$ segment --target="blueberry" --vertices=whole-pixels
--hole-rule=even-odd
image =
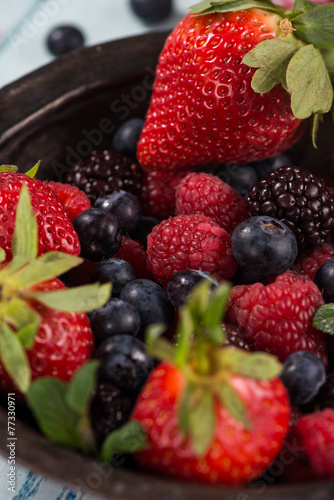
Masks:
[[[117,335],[108,338],[100,345],[95,355],[101,362],[98,373],[98,377],[99,383],[111,383],[121,390],[134,394],[138,394],[142,388],[146,381],[148,376],[154,367],[154,360],[148,353],[145,344],[137,338],[129,335]]]
[[[94,267],[90,275],[90,283],[98,282],[102,283],[111,282],[112,284],[112,296],[118,296],[125,285],[136,278],[135,272],[132,266],[126,261],[122,259],[111,258],[107,260],[97,263]]]
[[[283,363],[283,370],[280,377],[289,394],[290,400],[292,405],[297,405],[304,404],[312,400],[318,393],[320,388],[326,382],[326,373],[325,368],[321,360],[313,353],[306,351],[299,351],[290,355]]]
[[[145,21],[149,23],[153,23],[162,21],[169,16],[172,10],[173,3],[172,0],[131,0],[130,3],[131,6],[136,15]]]
[[[280,154],[270,158],[257,162],[251,163],[257,174],[258,178],[256,183],[260,181],[264,177],[268,176],[272,171],[276,170],[282,166],[289,165],[291,164],[291,160],[284,154]]]
[[[101,344],[106,338],[116,335],[128,335],[135,336],[138,334],[140,327],[140,316],[136,309],[130,304],[118,299],[112,299],[102,307],[93,311],[90,317],[91,325],[97,344]]]
[[[86,259],[93,261],[99,261],[110,258],[117,252],[121,245],[122,240],[122,236],[120,224],[116,216],[104,210],[97,208],[92,208],[83,212],[76,217],[73,222],[73,226],[78,235],[81,247],[81,256]]]
[[[259,280],[279,275],[289,269],[296,259],[298,248],[296,237],[290,229],[282,222],[274,218],[265,216],[255,216],[247,219],[238,225],[232,234],[231,239],[231,248],[234,256],[239,265],[248,275],[252,275]]]
[[[167,294],[170,301],[175,308],[179,308],[186,302],[189,295],[192,290],[200,281],[204,279],[209,279],[214,285],[218,284],[213,282],[209,274],[203,272],[198,270],[189,270],[191,269],[182,271],[176,273],[172,276],[167,285]]]
[[[330,259],[322,264],[318,269],[314,277],[314,282],[322,293],[324,299],[326,303],[334,303],[334,259]]]
[[[83,46],[85,42],[84,37],[81,31],[77,28],[73,26],[58,26],[51,31],[47,38],[47,46],[49,50],[53,55],[58,56],[79,48]]]
[[[123,190],[115,190],[111,195],[100,197],[95,201],[94,206],[107,211],[115,215],[118,219],[120,223],[122,233],[127,233],[136,227],[139,222],[141,214],[141,207],[137,197],[131,193]]]
[[[258,180],[258,176],[256,171],[252,164],[240,165],[235,164],[227,166],[221,176],[221,179],[232,187],[236,191],[244,197],[246,197],[251,187],[256,184]]]
[[[140,118],[133,118],[124,122],[117,130],[113,138],[112,143],[112,147],[118,151],[123,155],[131,157],[136,158],[137,154],[137,147],[138,143],[144,123],[144,119]]]
[[[140,334],[144,334],[147,327],[154,323],[164,323],[168,329],[172,324],[174,319],[175,310],[169,300],[166,292],[160,285],[153,281],[144,278],[134,280],[127,284],[122,290],[120,294],[120,299],[130,303],[136,308],[140,315],[141,325]]]
[[[147,247],[147,236],[151,233],[153,228],[162,221],[154,217],[142,215],[139,220],[137,225],[130,233],[130,237],[139,241],[143,245],[146,250]]]

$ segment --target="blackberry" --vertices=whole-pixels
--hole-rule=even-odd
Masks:
[[[99,150],[93,151],[90,157],[84,159],[76,165],[73,168],[65,177],[64,182],[75,186],[84,191],[91,202],[93,204],[99,196],[108,195],[112,194],[116,190],[122,190],[130,192],[136,196],[141,189],[144,173],[142,168],[139,163],[132,158],[127,157],[115,150],[110,149],[108,150]]]
[[[293,166],[282,166],[263,179],[250,190],[247,198],[249,214],[253,216],[258,215],[264,215],[278,219],[288,226],[295,234],[300,250],[304,247],[314,248],[328,240],[334,228],[334,201],[326,188],[323,180],[318,178],[306,170]]]
[[[251,348],[249,343],[245,337],[242,334],[238,326],[231,324],[224,324],[225,329],[226,333],[226,338],[224,344],[224,345],[229,346],[233,346],[247,351],[251,351]]]
[[[111,383],[102,383],[98,385],[92,400],[90,407],[90,418],[93,430],[98,447],[100,447],[107,436],[112,432],[120,427],[128,421],[136,399],[123,392]]]

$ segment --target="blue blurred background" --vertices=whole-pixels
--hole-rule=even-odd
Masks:
[[[174,0],[174,5],[172,13],[167,19],[153,24],[147,24],[132,11],[129,0],[0,0],[0,88],[41,66],[51,61],[55,57],[47,50],[46,39],[51,30],[60,25],[74,25],[82,31],[85,37],[85,45],[92,45],[132,35],[140,34],[152,30],[168,29],[173,27],[185,14],[190,6],[198,2],[198,0]]]

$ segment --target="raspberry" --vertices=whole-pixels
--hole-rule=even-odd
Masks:
[[[247,217],[247,206],[245,201],[240,194],[235,191],[227,184],[218,178],[210,174],[202,173],[190,173],[182,179],[176,189],[176,212],[179,214],[191,214],[200,213],[212,219],[230,234],[237,225]]]
[[[91,204],[85,193],[81,190],[75,186],[69,184],[65,184],[60,182],[50,181],[44,181],[44,183],[50,187],[54,191],[64,204],[69,216],[71,222],[82,212],[90,208],[91,208]]]
[[[323,180],[318,178],[306,170],[293,166],[282,166],[263,179],[250,190],[247,198],[249,215],[265,215],[276,218],[282,221],[295,233],[300,249],[304,247],[314,248],[321,245],[329,239],[334,227],[334,201],[326,188]]]
[[[74,185],[85,192],[91,203],[94,203],[98,196],[111,194],[116,190],[122,189],[130,192],[136,196],[141,188],[143,177],[143,169],[136,161],[131,158],[121,155],[118,151],[110,149],[111,150],[103,150],[93,151],[90,157],[82,160],[69,172],[65,178],[65,182],[69,184]]]
[[[308,277],[313,280],[316,273],[320,266],[329,260],[334,258],[334,248],[331,244],[325,243],[319,248],[313,251],[310,255],[306,256],[300,256],[297,260],[295,264],[296,269],[299,273]]]
[[[237,268],[236,262],[232,255],[230,243],[230,235],[216,223],[202,214],[192,214],[190,215],[179,215],[163,221],[153,228],[152,232],[148,235],[147,258],[147,266],[157,280],[166,285],[171,276],[177,272],[187,269],[195,269],[213,274],[222,279],[227,279],[234,275]]]
[[[161,220],[169,217],[175,215],[175,189],[183,177],[189,173],[190,169],[183,169],[177,172],[168,170],[145,170],[145,175],[142,188],[139,197],[143,212],[143,214],[155,217]]]
[[[328,364],[324,334],[312,326],[312,320],[316,308],[324,303],[322,295],[316,285],[306,277],[300,276],[288,271],[278,276],[272,283],[266,286],[260,283],[249,285],[238,285],[232,288],[228,313],[230,321],[239,325],[243,334],[251,343],[253,349],[267,351],[276,356],[283,362],[291,353],[298,351],[309,351],[319,356],[326,366]]]
[[[126,261],[131,264],[134,269],[136,274],[136,278],[141,278],[152,279],[152,274],[148,270],[146,266],[146,252],[144,248],[139,241],[135,240],[123,235],[122,240],[122,244],[120,248],[113,257],[116,258],[122,259]]]
[[[328,478],[334,476],[334,409],[328,408],[319,412],[303,416],[297,423],[296,431],[304,446],[306,454],[312,470],[318,478]]]

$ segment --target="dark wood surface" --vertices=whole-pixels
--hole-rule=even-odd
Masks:
[[[40,178],[60,179],[71,166],[75,155],[84,156],[82,140],[91,144],[100,140],[99,147],[111,145],[112,131],[105,131],[96,135],[96,131],[101,131],[101,124],[109,120],[115,128],[125,119],[126,110],[120,111],[123,97],[130,96],[130,105],[125,106],[129,111],[126,118],[133,116],[144,116],[149,102],[155,67],[167,33],[154,33],[108,43],[95,47],[85,48],[67,55],[0,90],[0,162],[17,164],[22,172],[31,167],[37,160],[41,160]],[[98,498],[118,500],[314,500],[332,500],[334,496],[334,481],[295,485],[267,486],[260,492],[254,488],[240,489],[220,488],[179,482],[130,470],[123,467],[101,468],[97,461],[54,445],[25,423],[23,418],[17,420],[17,461],[37,472],[76,487],[80,486]],[[326,119],[319,136],[318,150],[313,148],[309,135],[305,134],[301,142],[289,152],[294,164],[302,164],[314,172],[329,170],[331,148],[333,144],[333,128]],[[7,416],[5,408],[0,407],[0,453],[7,454],[6,442]]]

